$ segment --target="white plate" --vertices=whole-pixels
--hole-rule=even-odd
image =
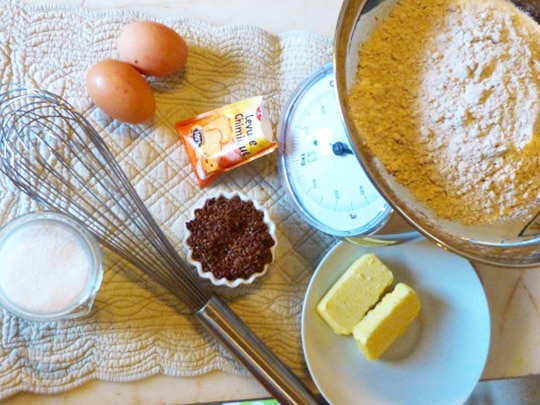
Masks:
[[[488,354],[490,338],[490,320],[488,304],[481,284],[471,264],[463,258],[447,252],[422,239],[414,242],[399,245],[374,248],[363,247],[344,242],[338,243],[323,259],[316,270],[308,287],[302,314],[302,345],[309,370],[317,386],[326,399],[333,405],[364,404],[412,404],[416,405],[461,404],[468,398],[481,376]],[[393,271],[396,281],[404,281],[413,287],[419,295],[422,306],[420,315],[409,328],[379,360],[367,361],[357,347],[353,337],[336,335],[316,312],[316,305],[329,288],[355,259],[366,252],[374,252]]]

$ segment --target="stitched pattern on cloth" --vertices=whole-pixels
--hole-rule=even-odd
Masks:
[[[222,175],[210,188],[202,190],[198,187],[187,156],[174,128],[176,121],[255,95],[264,95],[269,116],[275,130],[282,106],[299,81],[320,65],[331,60],[332,41],[307,32],[291,32],[276,36],[250,26],[214,27],[199,21],[177,18],[161,19],[140,13],[122,10],[100,12],[68,7],[31,7],[7,0],[0,5],[0,71],[2,83],[18,83],[47,90],[62,96],[88,118],[102,136],[151,212],[182,256],[186,254],[182,242],[184,225],[198,201],[221,190],[240,190],[266,207],[276,224],[278,243],[275,260],[266,276],[249,286],[215,290],[270,348],[299,375],[305,376],[299,333],[301,306],[307,284],[316,264],[334,241],[309,227],[292,211],[278,177],[275,153]],[[230,355],[210,338],[182,304],[157,286],[148,287],[125,277],[122,271],[129,265],[111,252],[105,251],[105,276],[91,315],[81,320],[39,324],[21,320],[1,310],[0,363],[0,399],[20,391],[50,393],[70,389],[92,379],[115,381],[137,380],[156,374],[175,376],[193,376],[217,370],[233,373],[246,373]],[[150,126],[125,125],[109,118],[91,104],[85,89],[86,72],[93,63],[106,58],[116,58],[116,38],[125,24],[138,19],[150,19],[170,25],[185,38],[190,52],[185,73],[149,80],[156,96],[157,110],[155,123]],[[0,224],[26,212],[38,209],[36,204],[16,190],[5,176],[0,175]]]

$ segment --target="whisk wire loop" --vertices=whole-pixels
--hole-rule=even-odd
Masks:
[[[87,227],[101,243],[141,270],[143,274],[169,291],[185,303],[207,330],[236,356],[281,404],[313,405],[323,403],[320,398],[315,398],[308,388],[258,339],[224,303],[201,286],[193,269],[181,258],[149,212],[101,137],[88,121],[62,98],[45,91],[16,88],[0,93],[0,169],[18,188],[48,209],[70,215]]]
[[[140,269],[148,276],[183,300],[192,311],[197,311],[208,301],[209,296],[200,286],[191,268],[181,258],[147,209],[101,137],[89,122],[71,106],[54,94],[45,92],[26,92],[19,89],[0,96],[1,137],[0,152],[3,159],[1,170],[23,191],[49,209],[68,213],[83,223],[103,244]]]

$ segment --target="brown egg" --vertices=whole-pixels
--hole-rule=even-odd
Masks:
[[[181,36],[171,28],[159,23],[148,21],[138,21],[125,26],[119,37],[117,47],[120,60],[131,64],[144,74],[152,76],[164,76],[175,73],[183,68],[187,59],[187,47],[185,42]]]
[[[119,121],[136,124],[148,121],[154,116],[156,107],[154,96],[151,88],[145,78],[134,67],[129,64],[115,60],[105,60],[95,64],[88,72],[86,82],[88,93],[93,102],[104,112]]]

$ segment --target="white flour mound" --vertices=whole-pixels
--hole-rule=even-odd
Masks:
[[[402,0],[361,48],[359,78],[351,94],[357,101],[353,110],[362,133],[372,149],[398,181],[409,188],[417,198],[432,208],[440,217],[470,224],[490,223],[496,220],[517,218],[540,201],[540,147],[538,121],[540,109],[540,29],[536,23],[505,0],[435,0],[428,2],[417,0]]]

